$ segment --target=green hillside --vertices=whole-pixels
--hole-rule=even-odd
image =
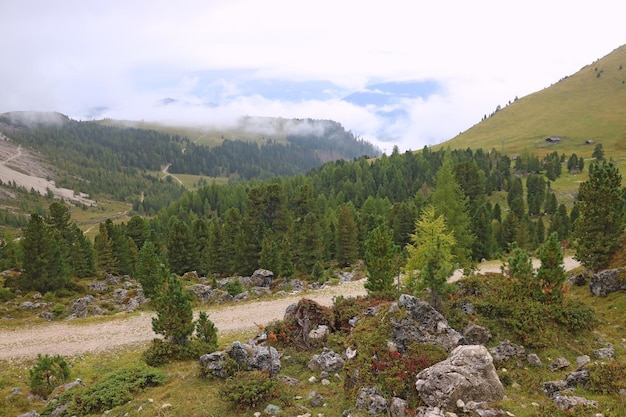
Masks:
[[[540,156],[555,151],[568,154],[575,153],[587,157],[591,155],[594,146],[584,143],[589,140],[602,144],[606,155],[618,159],[624,159],[626,153],[626,44],[616,49],[608,55],[584,67],[573,75],[565,77],[549,87],[517,100],[445,143],[445,146],[460,149],[471,148],[496,149],[512,156],[527,150]],[[549,137],[560,137],[559,144],[550,144],[545,141]]]

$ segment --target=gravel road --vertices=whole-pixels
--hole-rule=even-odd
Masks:
[[[132,345],[145,344],[156,336],[150,327],[153,314],[144,312],[138,315],[119,314],[119,318],[104,319],[100,322],[83,323],[79,320],[75,321],[47,323],[8,329],[0,329],[0,360],[22,360],[36,357],[39,353],[43,354],[73,356],[89,352],[105,352]],[[339,295],[348,296],[365,295],[364,280],[360,280],[327,287],[313,292],[275,299],[218,306],[213,306],[207,309],[210,318],[221,333],[245,331],[283,318],[284,312],[289,305],[298,302],[303,296],[312,299],[323,305],[330,306],[334,297]],[[500,272],[499,262],[489,262],[480,266],[480,272]],[[565,270],[570,270],[578,266],[578,262],[569,256],[564,261]],[[460,279],[461,275],[458,270],[450,281]]]

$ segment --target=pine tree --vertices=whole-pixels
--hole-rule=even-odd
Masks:
[[[94,240],[95,264],[97,270],[102,273],[110,273],[114,274],[118,272],[117,261],[113,255],[113,240],[108,236],[108,231],[104,223],[100,223],[99,227],[99,231]]]
[[[367,269],[367,281],[364,286],[369,292],[378,294],[389,295],[393,292],[396,258],[398,252],[393,242],[393,235],[391,230],[385,225],[381,225],[370,232],[365,243],[365,265]]]
[[[623,235],[626,219],[626,203],[623,190],[621,185],[622,177],[618,169],[612,162],[599,164],[591,164],[589,172],[589,179],[580,184],[578,205],[579,215],[574,224],[573,233],[575,240],[576,258],[586,267],[594,271],[598,271],[607,266],[611,257],[623,244]]]
[[[515,214],[518,219],[522,219],[524,217],[525,211],[523,193],[523,186],[522,182],[520,178],[515,178],[511,180],[510,188],[507,196],[507,200],[510,210]]]
[[[439,300],[447,280],[452,274],[454,270],[452,251],[456,243],[453,232],[448,231],[445,219],[443,215],[436,216],[434,207],[428,206],[424,210],[420,218],[415,224],[415,232],[411,236],[411,243],[407,246],[408,258],[405,268],[409,276],[409,288],[416,291],[423,287],[429,288],[431,292],[431,301],[434,308],[440,309]]]
[[[171,228],[168,243],[168,262],[170,270],[178,275],[182,275],[190,271],[195,270],[195,263],[198,258],[191,231],[187,225],[180,221],[176,221]]]
[[[193,317],[193,312],[189,294],[184,290],[181,280],[174,274],[170,274],[166,281],[161,293],[154,302],[154,306],[158,316],[152,318],[152,328],[155,333],[163,335],[166,341],[181,346],[186,345],[195,328]]]
[[[545,181],[542,175],[536,174],[532,174],[527,177],[526,183],[527,185],[527,198],[528,212],[530,216],[535,216],[540,214],[543,203],[545,199],[546,185]]]

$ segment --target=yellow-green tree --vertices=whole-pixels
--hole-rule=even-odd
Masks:
[[[431,292],[431,302],[434,308],[439,308],[439,301],[447,280],[452,274],[454,270],[454,257],[453,253],[456,243],[455,234],[447,229],[445,217],[441,215],[437,216],[433,206],[427,206],[415,224],[415,231],[411,236],[411,243],[407,244],[408,259],[405,268],[409,277],[408,286],[413,292],[417,292],[425,288],[429,288]]]

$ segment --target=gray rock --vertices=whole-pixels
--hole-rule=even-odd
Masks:
[[[276,415],[280,413],[281,412],[281,408],[278,406],[271,404],[269,404],[265,407],[264,412],[265,414],[272,415]]]
[[[598,405],[596,401],[589,400],[582,397],[572,396],[567,396],[557,395],[553,397],[554,403],[562,410],[571,410],[577,407],[583,406],[584,407],[597,407]]]
[[[329,335],[330,334],[329,327],[326,325],[320,325],[315,329],[311,330],[308,335],[309,339],[321,339]]]
[[[33,410],[23,414],[17,417],[40,417],[40,414]]]
[[[120,277],[112,275],[113,274],[107,274],[105,278],[105,282],[109,285],[114,285],[119,284],[120,280]]]
[[[465,301],[459,306],[459,309],[463,312],[468,315],[474,315],[476,312],[474,307],[472,303]]]
[[[217,294],[210,285],[196,284],[195,285],[187,286],[186,289],[193,293],[197,297],[200,302],[205,303],[210,301]]]
[[[577,358],[576,360],[577,364],[577,369],[580,370],[591,361],[589,356],[587,355],[583,355],[578,357]]]
[[[515,358],[523,358],[525,355],[525,350],[523,346],[513,344],[509,340],[505,340],[498,345],[488,350],[493,358],[493,362],[504,362],[510,359]]]
[[[438,345],[449,351],[458,345],[463,336],[448,325],[447,320],[428,303],[413,296],[402,294],[399,298],[397,306],[404,309],[409,313],[409,317],[399,321],[395,320],[391,320],[392,326],[391,337],[401,353],[405,353],[410,345],[415,342],[420,343],[426,343]]]
[[[20,308],[32,310],[35,309],[34,303],[29,301],[26,301],[19,304],[19,306]]]
[[[62,404],[57,407],[50,413],[50,417],[57,417],[62,415],[67,411],[68,405],[69,404]]]
[[[91,295],[87,295],[74,301],[72,305],[71,310],[78,318],[83,318],[87,316],[89,310],[89,306],[95,302],[95,298]]]
[[[553,372],[556,371],[565,369],[569,367],[570,365],[569,361],[566,358],[562,357],[558,357],[555,362],[548,365],[548,369]]]
[[[547,396],[552,397],[560,393],[568,388],[566,381],[562,380],[556,381],[549,381],[543,383],[543,389]]]
[[[416,388],[423,401],[430,406],[452,411],[455,409],[457,400],[470,401],[480,401],[493,402],[501,400],[504,395],[504,390],[493,364],[493,359],[486,347],[479,345],[462,345],[454,349],[447,359],[421,371],[417,376]]]
[[[565,380],[568,388],[577,387],[581,387],[588,388],[590,380],[590,376],[589,371],[585,370],[575,371],[567,374]]]
[[[591,293],[596,296],[605,296],[613,292],[624,290],[626,290],[626,281],[620,277],[626,272],[626,267],[622,267],[622,268],[606,270],[593,274],[591,278],[590,289]]]
[[[271,294],[271,291],[269,287],[254,287],[250,290],[255,296],[260,297],[266,295]]]
[[[360,410],[366,410],[368,414],[373,415],[381,414],[386,413],[387,409],[387,402],[380,391],[375,387],[363,387],[360,391],[357,397],[355,407]]]
[[[275,375],[280,372],[281,366],[280,356],[278,352],[274,347],[268,346],[258,346],[242,343],[237,341],[233,343],[231,349],[226,353],[239,364],[244,366],[249,369],[256,370],[267,370],[271,375]]]
[[[324,397],[316,391],[312,391],[307,397],[307,401],[308,400],[310,405],[314,407],[320,407],[324,405]]]
[[[263,287],[269,287],[274,279],[274,272],[264,269],[257,269],[250,278],[251,284],[252,286]]]
[[[393,397],[390,403],[389,408],[389,412],[391,416],[396,417],[406,417],[406,409],[408,408],[408,404],[406,400],[397,397]]]
[[[527,356],[527,359],[530,365],[534,367],[541,367],[542,365],[542,363],[538,355],[532,353]]]
[[[470,324],[464,328],[462,332],[463,338],[459,343],[466,345],[486,345],[491,338],[491,333],[487,328],[474,324]]]
[[[13,387],[11,390],[11,396],[18,395],[23,395],[23,392],[21,387]]]
[[[308,366],[310,370],[315,371],[337,372],[343,369],[345,362],[343,358],[338,354],[331,349],[324,347],[323,352],[319,354],[314,355],[312,359],[309,362]]]
[[[359,320],[360,319],[356,316],[351,318],[348,321],[349,325],[353,328],[358,324]]]
[[[226,378],[230,376],[230,372],[227,368],[227,357],[225,352],[221,351],[217,351],[212,353],[206,354],[201,356],[199,361],[202,368],[205,374],[209,374],[219,378]]]
[[[87,286],[90,291],[99,292],[107,292],[109,287],[106,282],[96,281],[94,281]]]
[[[248,299],[249,294],[248,291],[243,291],[235,296],[234,299],[236,301],[240,301]]]
[[[290,386],[298,386],[301,384],[299,380],[295,378],[284,375],[281,375],[279,378],[281,382],[285,385]]]
[[[594,350],[593,351],[594,356],[598,359],[605,360],[610,360],[615,359],[615,351],[614,346],[610,345],[606,347]]]

